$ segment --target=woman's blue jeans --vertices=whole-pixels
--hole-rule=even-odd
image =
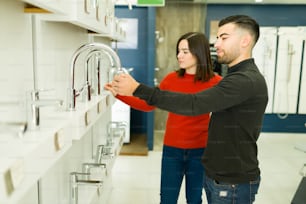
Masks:
[[[254,181],[248,182],[250,183],[236,184],[229,184],[218,182],[206,176],[206,178],[204,181],[206,186],[205,187],[208,203],[209,204],[252,204],[255,200],[255,195],[257,194],[260,182],[260,178]]]
[[[181,184],[185,175],[185,185],[186,199],[188,204],[201,204],[202,202],[203,179],[205,174],[201,159],[204,152],[204,148],[190,149],[183,149],[165,146],[163,148],[162,160],[161,175],[161,190],[160,194],[161,198],[161,204],[177,204],[178,197],[180,192]]]

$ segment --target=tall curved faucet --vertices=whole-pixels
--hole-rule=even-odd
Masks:
[[[86,55],[85,62],[85,83],[82,89],[84,93],[83,94],[83,99],[86,99],[83,101],[90,101],[91,99],[91,90],[92,86],[89,81],[89,64],[91,57],[95,56],[101,53],[101,51],[99,50],[94,50],[96,49],[92,50]],[[98,82],[100,82],[99,74],[100,70],[100,66],[99,64],[97,68],[98,76]],[[100,86],[100,84],[97,85]],[[99,86],[98,88],[100,88]]]
[[[119,57],[115,51],[109,46],[101,43],[89,43],[81,46],[74,52],[70,65],[70,84],[68,90],[67,105],[67,109],[71,111],[75,110],[76,102],[76,98],[79,94],[77,90],[75,88],[75,65],[78,58],[82,53],[92,49],[95,50],[99,50],[106,54],[108,57],[112,66],[112,67],[116,67],[118,72],[122,71],[121,63]]]

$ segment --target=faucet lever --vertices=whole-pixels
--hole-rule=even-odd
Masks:
[[[102,159],[105,158],[113,158],[115,156],[114,153],[111,152],[112,148],[111,146],[107,145],[98,145],[97,147],[95,159],[95,163],[101,164],[102,163]]]
[[[11,132],[17,133],[19,137],[22,137],[23,135],[27,130],[27,126],[28,126],[27,122],[0,122],[0,132],[3,128],[3,130],[7,130]]]
[[[85,177],[86,175],[85,179],[89,180],[90,170],[90,169],[95,168],[99,168],[103,169],[102,168],[106,170],[105,173],[105,175],[107,175],[107,171],[106,164],[104,163],[83,163],[82,168],[82,172],[86,174]]]
[[[103,181],[99,180],[94,180],[78,179],[78,175],[91,175],[88,173],[83,173],[75,172],[71,172],[70,175],[70,204],[78,204],[78,186],[81,185],[88,185],[92,186],[92,185],[97,187],[98,188],[102,187]]]
[[[40,99],[40,94],[41,92],[50,91],[48,90],[34,90],[29,93],[28,92],[27,101],[27,106],[28,112],[27,110],[28,123],[31,129],[33,129],[37,128],[40,124],[40,107],[53,106],[62,106],[63,104],[63,100],[53,99]]]

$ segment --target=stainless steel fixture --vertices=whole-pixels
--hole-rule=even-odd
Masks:
[[[97,94],[100,94],[100,64],[95,61],[100,58],[101,58],[101,52],[100,50],[96,50],[94,49],[87,54],[85,60],[85,83],[84,85],[79,92],[83,92],[83,101],[89,101],[91,100],[92,88],[92,83],[90,80],[90,75],[89,68],[92,66],[89,66],[90,62],[92,57],[94,57],[95,62],[97,74],[97,86],[96,88],[98,89]]]
[[[125,137],[126,129],[128,125],[127,122],[123,121],[110,121],[107,126],[107,133],[106,142],[106,146],[112,146],[114,143],[114,138],[118,138],[119,137],[123,138]]]
[[[97,147],[95,159],[95,163],[102,163],[102,159],[112,159],[115,155],[112,151],[112,146],[108,145],[98,145]]]
[[[70,66],[70,77],[69,81],[70,85],[68,89],[67,104],[67,109],[71,111],[75,110],[76,102],[76,97],[79,96],[81,91],[83,91],[82,87],[80,91],[76,90],[75,85],[75,68],[76,62],[78,58],[82,53],[87,52],[94,50],[94,52],[99,50],[100,51],[106,55],[109,59],[112,67],[116,67],[117,73],[123,72],[121,65],[121,63],[119,57],[115,51],[110,47],[107,45],[99,43],[88,43],[90,44],[85,44],[78,48],[73,54]]]
[[[70,204],[78,204],[78,187],[81,185],[94,186],[98,188],[101,188],[103,183],[103,181],[99,180],[95,180],[79,179],[79,176],[87,176],[91,174],[87,173],[83,173],[75,172],[71,172],[70,175]]]
[[[108,124],[108,136],[113,138],[114,137],[124,136],[127,125],[128,125],[127,122],[123,121],[110,121]]]
[[[89,176],[91,172],[89,171],[93,168],[98,168],[103,169],[105,170],[105,174],[107,175],[107,171],[106,164],[104,163],[83,163],[82,166],[82,172],[86,174],[85,177],[86,180],[89,180]]]
[[[0,132],[5,131],[16,133],[19,137],[22,137],[25,132],[26,132],[27,128],[27,122],[0,122],[0,130],[1,130]]]
[[[27,106],[28,112],[27,110],[28,124],[30,129],[34,129],[40,126],[40,107],[53,106],[62,106],[63,104],[63,100],[53,99],[40,99],[40,92],[44,91],[42,90],[33,90],[35,91],[30,91],[29,95],[27,98]]]
[[[98,145],[96,151],[95,159],[95,163],[102,163],[102,153],[104,145]]]

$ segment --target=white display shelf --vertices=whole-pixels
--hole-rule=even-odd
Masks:
[[[102,114],[112,105],[114,101],[113,97],[105,92],[102,96],[94,96],[90,102],[82,103],[78,101],[75,111],[55,111],[51,112],[45,111],[41,116],[41,126],[36,130],[28,130],[21,138],[13,134],[1,133],[0,153],[1,157],[0,170],[0,200],[6,203],[15,203],[26,193],[28,189],[36,183],[39,179],[55,162],[59,160],[66,151],[71,147],[73,140],[80,140]]]

